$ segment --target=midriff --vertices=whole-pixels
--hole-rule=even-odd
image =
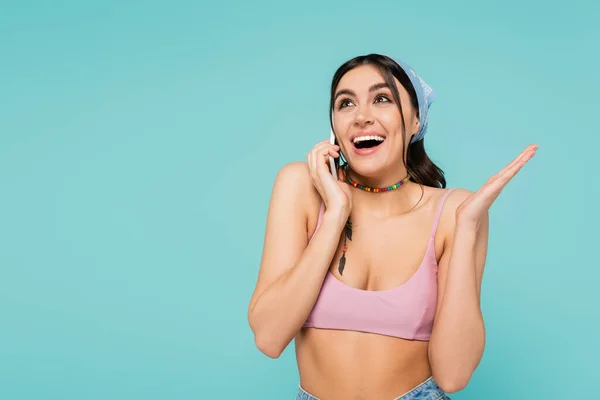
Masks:
[[[315,396],[325,400],[342,398],[347,399],[367,399],[371,400],[384,399],[389,400],[400,396],[421,383],[432,375],[428,357],[428,341],[409,340],[376,334],[352,331],[308,328],[303,328],[296,337],[295,346],[301,387]]]

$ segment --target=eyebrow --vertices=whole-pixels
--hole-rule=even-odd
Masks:
[[[377,83],[373,85],[369,88],[369,92],[377,91],[378,90],[384,88],[388,88],[389,90],[389,86],[384,82],[380,82],[382,83]],[[356,97],[356,95],[352,90],[348,89],[340,89],[336,94],[334,98],[335,101],[339,96],[344,94]]]

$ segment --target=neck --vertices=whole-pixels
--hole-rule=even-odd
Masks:
[[[366,191],[352,187],[353,213],[364,213],[377,217],[384,218],[405,213],[411,210],[422,196],[420,185],[410,181],[406,181],[402,186],[390,191],[375,193]],[[347,176],[360,184],[373,188],[381,188],[390,186],[395,184],[407,176],[407,170],[403,167],[395,170],[393,174],[377,177],[366,177],[358,174],[350,169],[347,170]]]

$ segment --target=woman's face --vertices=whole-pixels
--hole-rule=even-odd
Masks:
[[[418,133],[419,123],[416,110],[412,107],[408,93],[395,77],[394,79],[401,99],[406,131],[403,131],[400,113],[391,91],[376,67],[365,65],[350,70],[342,77],[335,91],[333,120],[334,130],[343,154],[353,170],[362,176],[383,178],[387,171],[398,171],[398,167],[402,165],[402,155],[409,142],[412,135]]]

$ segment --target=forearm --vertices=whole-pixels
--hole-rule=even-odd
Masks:
[[[259,349],[271,357],[278,357],[300,329],[310,313],[317,299],[327,271],[338,247],[340,236],[344,228],[346,218],[336,213],[329,214],[325,212],[322,223],[296,265],[285,273],[265,290],[257,300],[249,316],[250,325],[255,335],[255,341]]]
[[[480,308],[480,299],[476,264],[477,224],[463,223],[457,220],[452,248],[448,265],[445,287],[437,319],[431,336],[429,351],[433,373],[443,385],[447,391],[456,391],[466,386],[473,372],[479,363],[483,354],[485,342],[485,331],[483,319]]]

